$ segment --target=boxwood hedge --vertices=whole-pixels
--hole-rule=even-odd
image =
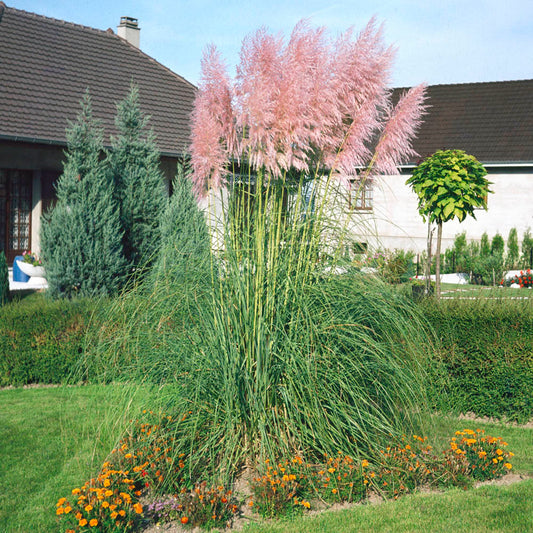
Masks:
[[[36,294],[19,301],[14,301],[0,308],[0,386],[21,385],[36,383],[62,383],[70,376],[83,350],[83,344],[87,327],[96,302],[88,299],[51,301],[41,294]]]
[[[427,301],[423,304],[425,313],[438,338],[437,345],[431,370],[434,374],[430,385],[437,408],[452,409],[463,413],[472,412],[479,416],[495,417],[523,421],[533,417],[533,306],[529,302],[497,300],[480,300],[466,301],[448,300],[437,304],[433,301]]]

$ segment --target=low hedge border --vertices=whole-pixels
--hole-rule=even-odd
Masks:
[[[430,381],[430,393],[437,408],[465,413],[472,412],[476,415],[507,419],[522,422],[533,418],[533,306],[527,302],[512,302],[495,300],[451,301],[427,301],[421,304],[424,312],[438,339],[433,361],[428,366],[432,377]]]
[[[18,386],[35,383],[50,384],[58,384],[66,381],[75,367],[82,352],[86,332],[96,301],[85,299],[52,301],[42,294],[34,294],[20,301],[14,301],[0,308],[0,386]]]

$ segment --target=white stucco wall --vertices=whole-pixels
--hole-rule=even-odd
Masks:
[[[370,247],[378,248],[413,250],[417,253],[425,252],[427,241],[427,226],[423,221],[417,210],[417,197],[405,182],[410,176],[406,175],[380,176],[374,180],[374,209],[369,212],[349,209],[348,191],[336,187],[328,203],[328,216],[332,218],[332,226],[343,228],[345,223],[349,229],[344,239],[345,243],[353,242],[367,243]],[[443,250],[452,246],[456,235],[465,231],[468,240],[480,240],[483,233],[487,233],[490,240],[498,232],[506,242],[510,229],[517,228],[519,243],[525,230],[529,227],[533,233],[533,172],[515,172],[509,173],[495,172],[488,175],[493,193],[489,195],[487,211],[480,209],[476,211],[476,219],[468,217],[460,224],[456,219],[443,224]],[[219,250],[223,249],[222,229],[223,205],[227,200],[227,192],[222,194],[210,192],[200,203],[207,213],[213,236],[213,248]],[[335,240],[333,233],[328,238]]]
[[[476,219],[468,217],[460,224],[456,219],[443,224],[443,248],[450,247],[456,235],[466,231],[467,240],[479,240],[485,231],[491,239],[497,232],[507,241],[508,233],[513,227],[517,229],[519,242],[526,228],[533,230],[533,173],[523,172],[513,173],[489,173],[488,178],[492,183],[490,187],[493,192],[488,199],[488,210],[476,210]],[[373,218],[375,222],[375,228],[380,242],[383,247],[392,249],[397,248],[410,249],[420,252],[426,248],[427,225],[423,223],[417,209],[417,197],[405,183],[408,175],[396,175],[394,176],[382,176],[375,181]]]

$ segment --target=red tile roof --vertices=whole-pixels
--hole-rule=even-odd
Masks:
[[[165,154],[180,155],[189,144],[189,120],[195,93],[195,86],[165,67],[119,37],[110,30],[103,31],[14,9],[0,2],[0,138],[17,139],[62,144],[66,142],[65,131],[67,119],[74,120],[80,109],[79,102],[85,90],[89,87],[93,103],[93,112],[105,128],[107,144],[110,136],[117,134],[114,123],[116,104],[127,94],[132,80],[139,85],[141,109],[150,116],[160,150]]]

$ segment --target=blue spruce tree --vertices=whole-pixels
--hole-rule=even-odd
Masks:
[[[56,297],[115,295],[124,282],[127,267],[122,248],[122,233],[118,209],[115,201],[112,183],[103,154],[103,132],[93,118],[90,95],[87,90],[81,102],[81,110],[75,122],[69,124],[67,131],[67,147],[64,171],[57,184],[57,204],[50,213],[44,215],[41,232],[42,259],[46,269],[50,295]]]

